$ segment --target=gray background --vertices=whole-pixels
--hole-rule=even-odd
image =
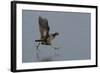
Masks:
[[[91,15],[88,13],[83,13],[67,12],[53,12],[39,11],[27,10],[23,10],[22,13],[22,62],[36,62],[38,61],[36,57],[36,51],[35,44],[37,43],[33,42],[40,37],[39,29],[38,18],[40,16],[44,17],[48,19],[48,21],[50,28],[50,33],[57,32],[61,33],[59,34],[61,35],[57,36],[53,42],[53,45],[59,47],[60,47],[60,49],[56,51],[59,55],[60,56],[55,57],[54,54],[55,50],[48,46],[42,46],[41,44],[39,54],[40,58],[45,58],[50,57],[54,60],[52,61],[69,60],[81,60],[90,59],[90,50],[91,52],[90,45],[90,21]]]

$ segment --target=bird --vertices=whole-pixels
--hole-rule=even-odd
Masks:
[[[50,33],[50,26],[49,26],[47,18],[45,18],[41,16],[38,17],[39,30],[40,34],[40,38],[37,40],[34,41],[39,43],[36,45],[36,54],[37,60],[40,60],[39,55],[39,46],[42,45],[48,45],[52,47],[50,48],[54,48],[55,50],[56,51],[58,48],[59,50],[59,48],[52,46],[52,41],[52,40],[56,39],[54,38],[60,34],[58,32],[52,33]],[[58,54],[55,52],[55,56]],[[47,60],[47,59],[46,58],[46,60]]]
[[[49,26],[47,18],[43,18],[42,16],[39,16],[38,19],[39,28],[40,32],[40,39],[39,40],[35,40],[35,42],[41,42],[42,45],[52,45],[52,40],[56,38],[55,37],[59,35],[59,33],[57,32],[53,33],[49,33],[50,31],[50,26]]]

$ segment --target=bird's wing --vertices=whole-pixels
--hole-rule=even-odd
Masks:
[[[48,24],[48,20],[45,18],[41,18],[43,17],[39,16],[39,26],[41,37],[42,39],[45,35],[45,37],[49,35],[49,31],[50,29]]]

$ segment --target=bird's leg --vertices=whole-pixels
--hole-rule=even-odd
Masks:
[[[39,42],[37,46],[36,44],[36,56],[39,61],[39,47],[40,43]]]
[[[35,47],[38,49],[40,48],[38,48],[40,44],[41,43],[37,43],[39,44]]]

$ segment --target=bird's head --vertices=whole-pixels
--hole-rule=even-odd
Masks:
[[[54,37],[59,35],[59,33],[58,32],[54,32],[56,33],[52,34]]]

